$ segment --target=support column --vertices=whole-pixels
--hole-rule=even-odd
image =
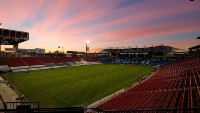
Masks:
[[[17,55],[18,44],[14,44],[13,47],[14,49],[15,47],[16,52],[15,53],[15,57],[19,57]]]
[[[0,57],[4,56],[2,54],[1,47],[1,43],[0,46]]]
[[[13,47],[14,48],[17,50],[18,48],[18,44],[14,44]]]
[[[87,52],[88,48],[87,45],[87,41],[86,43],[86,55],[85,53],[86,56],[85,57],[87,58]]]

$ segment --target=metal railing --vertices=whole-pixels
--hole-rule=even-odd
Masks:
[[[96,108],[90,108],[78,107],[74,107],[56,108],[40,108],[39,103],[40,102],[4,102],[4,101],[1,95],[0,96],[0,100],[2,103],[4,107],[5,108],[0,108],[0,112],[8,113],[12,112],[13,113],[22,113],[19,111],[23,111],[23,113],[31,113],[29,112],[36,113],[58,113],[56,112],[63,113],[98,113],[200,113],[200,107],[186,108],[180,108],[162,109],[147,109],[129,110],[104,110]]]
[[[0,113],[4,111],[6,107],[5,103],[1,95],[0,96]]]
[[[36,113],[85,113],[83,112],[88,113],[200,113],[200,107],[194,108],[181,108],[165,109],[148,109],[132,110],[103,110],[96,108],[88,108],[84,109],[84,107],[74,107],[58,108],[31,108],[30,105],[20,105],[15,109],[5,109],[1,111],[0,112],[10,113],[8,112],[16,113],[16,112],[18,113],[20,110],[24,112],[22,113],[31,113],[29,112]]]
[[[39,102],[5,102],[6,109],[17,109],[17,106],[30,106],[32,110],[33,109],[39,109]]]
[[[0,109],[4,109],[5,108],[5,104],[3,99],[1,95],[0,96]]]

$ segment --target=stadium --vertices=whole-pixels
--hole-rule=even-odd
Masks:
[[[90,52],[93,46],[89,39],[84,41],[84,49],[70,50],[65,51],[63,46],[58,46],[54,52],[47,52],[48,49],[41,48],[41,46],[37,44],[36,48],[34,49],[19,48],[20,45],[26,43],[35,43],[30,39],[33,37],[29,29],[24,31],[20,29],[0,28],[0,112],[6,113],[91,113],[200,113],[200,53],[199,34],[191,40],[195,40],[196,42],[184,51],[183,50],[173,46],[164,44],[157,44],[153,45],[152,41],[148,40],[151,46],[142,46],[137,44],[130,46],[126,45],[113,47],[103,47],[100,51]],[[13,47],[2,49],[2,46],[8,46],[8,45]],[[53,45],[53,42],[43,45]]]

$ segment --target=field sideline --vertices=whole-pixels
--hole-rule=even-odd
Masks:
[[[19,92],[24,95],[30,101],[40,102],[40,107],[58,107],[81,106],[85,106],[90,104],[121,89],[130,86],[128,85],[136,82],[139,76],[149,74],[153,69],[153,67],[135,66],[119,65],[105,64],[100,65],[92,65],[88,66],[72,67],[43,70],[36,71],[32,71],[28,73],[22,72],[14,73],[4,76],[8,81],[12,83]]]

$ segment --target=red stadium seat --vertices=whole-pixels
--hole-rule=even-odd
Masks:
[[[98,106],[97,108],[104,110],[126,110],[157,109],[178,108],[185,108],[200,107],[200,78],[199,74],[200,70],[200,62],[198,62],[198,59],[188,59],[190,60],[185,60],[176,62],[165,66],[158,70],[152,77],[123,93],[117,96]]]

